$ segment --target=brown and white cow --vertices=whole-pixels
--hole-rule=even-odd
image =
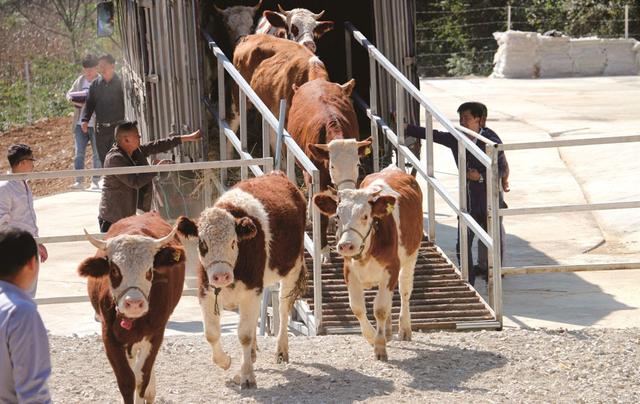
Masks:
[[[115,374],[120,392],[125,403],[142,402],[153,402],[155,397],[154,362],[163,339],[166,323],[181,297],[185,273],[185,256],[182,246],[175,236],[176,231],[156,213],[152,212],[123,219],[113,224],[103,241],[87,236],[89,240],[98,250],[95,256],[86,259],[78,266],[78,274],[88,278],[88,292],[92,306],[102,321],[102,336],[106,354]]]
[[[335,23],[331,21],[319,21],[325,11],[316,14],[307,9],[301,8],[297,8],[287,11],[278,4],[279,13],[268,10],[264,11],[262,16],[257,25],[255,34],[268,34],[287,38],[300,44],[308,48],[311,52],[315,53],[317,48],[315,41],[327,32],[333,29]]]
[[[256,6],[234,6],[223,9],[213,5],[215,11],[221,16],[226,27],[229,37],[233,44],[237,43],[242,38],[245,36],[253,33],[254,20],[256,12],[261,6],[263,0],[260,0]]]
[[[294,94],[288,119],[287,130],[319,170],[320,174],[320,190],[327,190],[331,184],[339,190],[356,188],[359,172],[359,158],[370,153],[371,138],[358,142],[359,128],[356,114],[350,97],[356,82],[353,79],[342,85],[328,81],[324,76],[311,79],[300,87],[293,85]],[[326,263],[329,258],[329,249],[326,236],[328,220],[324,215],[321,219],[321,227],[323,259]],[[305,171],[305,180],[308,186],[311,180]]]
[[[299,86],[311,79],[322,77],[328,80],[328,74],[324,65],[313,53],[303,46],[291,41],[267,35],[250,35],[243,38],[238,44],[234,52],[234,65],[256,93],[275,116],[279,116],[279,104],[281,99],[285,99],[287,104],[286,117],[291,106],[294,92],[293,85]],[[234,85],[233,97],[234,101],[230,112],[229,121],[232,130],[237,131],[239,126],[238,101],[238,87]],[[272,149],[275,149],[275,140],[272,133]]]
[[[241,368],[233,380],[243,388],[256,387],[253,365],[256,353],[256,330],[262,293],[264,288],[280,281],[280,325],[277,341],[276,362],[288,362],[288,314],[296,298],[305,291],[306,271],[304,264],[303,245],[306,214],[306,202],[299,189],[280,172],[276,172],[240,182],[220,197],[213,206],[202,213],[197,224],[199,241],[200,271],[200,288],[199,299],[203,314],[205,335],[213,350],[213,362],[225,370],[229,368],[231,360],[220,345],[220,309],[239,309],[239,316],[238,335],[243,354]],[[182,219],[179,227],[185,226],[189,219]]]
[[[412,291],[414,269],[423,233],[422,204],[422,193],[416,180],[410,175],[395,167],[388,167],[380,172],[367,176],[357,190],[338,190],[337,197],[328,193],[315,195],[314,202],[324,215],[336,216],[339,235],[337,250],[344,258],[344,275],[348,288],[350,305],[361,326],[362,334],[374,348],[375,357],[379,360],[387,360],[386,341],[391,338],[391,310],[393,293],[398,281],[401,300],[401,309],[399,323],[399,339],[411,340],[411,323],[409,301]],[[375,331],[367,318],[363,289],[379,287],[374,302],[374,310],[377,326]]]

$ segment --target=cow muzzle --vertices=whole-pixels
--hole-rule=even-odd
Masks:
[[[147,297],[139,287],[129,287],[117,298],[117,310],[125,317],[129,319],[136,319],[142,317],[148,312],[149,306]]]
[[[234,266],[230,263],[226,261],[216,261],[211,264],[210,268],[207,272],[209,276],[209,281],[212,286],[216,288],[223,288],[228,286],[234,282],[234,276],[233,272]]]

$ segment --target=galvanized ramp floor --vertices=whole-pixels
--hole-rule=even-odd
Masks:
[[[459,273],[431,242],[423,240],[415,270],[413,291],[410,301],[412,324],[413,330],[443,329],[498,329],[499,325],[482,298],[471,285],[462,280]],[[332,250],[332,262],[322,268],[323,319],[322,330],[324,334],[350,333],[360,333],[360,327],[350,308],[347,288],[343,276],[343,259]],[[309,277],[306,301],[312,311],[314,307],[313,298],[313,267],[311,258],[307,253],[307,265]],[[400,308],[400,297],[397,288],[394,293],[392,310],[393,316],[393,329],[396,333]],[[366,306],[369,319],[374,325],[373,305],[376,289],[365,291]],[[330,243],[334,246],[334,239],[330,237]]]

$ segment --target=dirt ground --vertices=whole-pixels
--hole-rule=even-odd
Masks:
[[[35,171],[53,171],[73,169],[74,149],[74,139],[71,130],[71,116],[42,119],[31,125],[13,128],[8,131],[0,133],[0,171],[5,172],[10,168],[6,156],[6,150],[12,143],[25,143],[31,147],[37,160],[35,166]],[[68,191],[70,185],[75,181],[71,178],[65,179],[35,180],[29,182],[35,197],[39,197]],[[91,148],[89,144],[84,167],[91,168]]]
[[[232,357],[231,370],[223,371],[211,363],[211,350],[203,336],[169,337],[165,339],[156,363],[157,403],[257,402],[262,403],[335,403],[368,402],[380,403],[503,402],[549,402],[564,403],[619,402],[640,403],[640,330],[586,329],[582,331],[506,329],[502,332],[432,333],[414,333],[413,342],[391,341],[388,348],[389,363],[373,360],[372,348],[359,336],[291,337],[290,342],[290,364],[275,365],[275,337],[259,338],[259,352],[255,367],[258,389],[242,391],[230,381],[239,368],[239,343],[234,335],[223,336],[222,343]],[[100,336],[87,337],[51,337],[53,373],[50,383],[54,402],[75,403],[117,403],[121,401],[113,373],[105,357]]]

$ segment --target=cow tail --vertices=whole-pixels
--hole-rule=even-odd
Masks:
[[[291,306],[298,299],[304,297],[305,293],[306,295],[308,277],[307,272],[306,263],[303,254],[302,257],[302,263],[298,278],[293,289],[292,289],[287,298],[290,298]]]

